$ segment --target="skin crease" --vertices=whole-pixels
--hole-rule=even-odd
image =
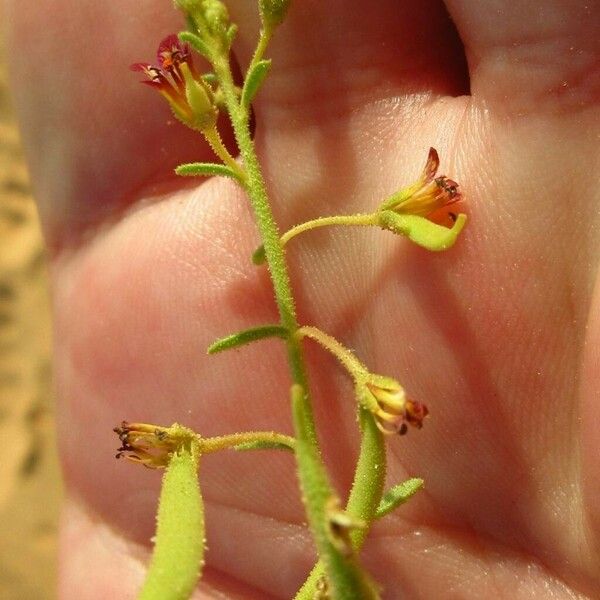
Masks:
[[[362,556],[388,599],[591,598],[600,596],[600,393],[599,194],[597,186],[600,82],[597,1],[455,0],[447,1],[296,1],[270,48],[273,71],[256,104],[257,146],[282,230],[309,218],[367,210],[418,176],[430,145],[439,149],[442,172],[460,183],[470,221],[454,249],[434,256],[387,232],[331,229],[307,233],[290,243],[288,254],[301,322],[320,326],[352,348],[373,371],[397,377],[413,398],[427,402],[431,413],[423,430],[389,440],[389,485],[414,474],[426,479],[426,490],[374,528]],[[14,92],[52,261],[55,326],[55,369],[62,457],[68,492],[61,535],[60,598],[133,598],[144,576],[160,475],[113,459],[117,441],[110,430],[123,419],[169,424],[177,420],[208,436],[253,428],[291,432],[285,357],[280,342],[270,341],[209,358],[204,351],[213,339],[238,329],[277,320],[267,274],[248,261],[259,240],[245,198],[230,181],[175,182],[170,169],[184,160],[210,160],[210,149],[170,118],[167,108],[126,70],[131,62],[152,59],[159,40],[182,23],[167,1],[91,3],[69,0],[8,1],[5,6]],[[200,475],[207,504],[208,568],[197,598],[290,598],[314,560],[290,455],[262,452],[204,457]],[[351,481],[358,441],[350,383],[335,361],[307,341],[306,349],[322,446],[336,486],[343,494]],[[234,50],[241,65],[247,64],[258,26],[255,3],[235,0],[228,3],[240,31]]]

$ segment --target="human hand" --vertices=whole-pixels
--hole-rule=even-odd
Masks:
[[[592,598],[600,591],[600,445],[598,359],[600,316],[597,165],[599,79],[597,2],[556,0],[545,2],[448,0],[469,61],[468,76],[461,44],[440,2],[305,2],[296,2],[272,44],[273,71],[256,102],[258,152],[264,163],[281,230],[316,216],[366,210],[417,176],[430,145],[440,151],[443,172],[460,182],[471,221],[454,249],[436,256],[386,232],[336,229],[310,232],[288,246],[301,323],[315,324],[346,342],[372,370],[399,378],[411,396],[427,403],[432,414],[422,431],[390,441],[390,485],[412,474],[426,479],[425,491],[374,528],[363,552],[364,563],[390,598]],[[165,1],[82,3],[66,0],[7,4],[15,92],[52,263],[55,328],[55,367],[62,455],[68,494],[61,537],[61,598],[131,598],[142,581],[159,484],[158,474],[115,462],[113,429],[123,418],[164,424],[179,421],[208,436],[255,428],[290,432],[287,373],[283,348],[276,340],[208,358],[206,348],[217,336],[277,319],[266,272],[248,261],[259,240],[243,195],[230,180],[212,179],[194,189],[171,174],[175,164],[211,158],[211,151],[171,118],[159,98],[146,93],[127,69],[130,63],[151,58],[158,41],[182,24]],[[204,458],[200,475],[207,505],[208,567],[199,598],[290,598],[315,560],[289,455],[225,453]],[[351,482],[357,441],[351,384],[330,357],[307,345],[321,444],[340,491]],[[255,2],[228,2],[240,30],[235,49],[242,66],[247,63],[258,26]]]

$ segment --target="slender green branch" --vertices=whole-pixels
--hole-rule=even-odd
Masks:
[[[246,174],[244,171],[231,155],[223,143],[216,126],[212,128],[202,132],[205,138],[217,156],[223,160],[224,164],[230,168],[236,175],[239,181],[243,183],[246,179]]]
[[[296,333],[296,337],[299,339],[306,337],[310,338],[317,342],[323,347],[336,357],[354,379],[358,376],[367,372],[366,368],[349,349],[344,346],[334,338],[316,327],[308,326],[302,326]]]
[[[227,435],[208,438],[199,438],[200,453],[205,454],[219,451],[225,449],[236,449],[241,446],[248,446],[253,445],[256,449],[261,448],[266,449],[270,447],[284,446],[292,450],[296,448],[296,440],[292,437],[282,434],[270,431],[253,431],[249,432],[244,432]]]
[[[279,232],[269,204],[265,184],[249,130],[248,109],[240,106],[229,63],[226,57],[215,57],[213,63],[214,70],[219,79],[247,175],[244,187],[248,193],[264,246],[282,326],[290,332],[287,342],[289,363],[293,382],[298,390],[308,390],[304,361],[299,341],[294,335],[298,325],[289,276]],[[328,524],[324,514],[326,500],[334,496],[319,449],[312,407],[308,393],[296,394],[293,413],[294,428],[299,446],[307,451],[296,451],[298,471],[309,521],[320,557],[325,561],[327,573],[336,598],[347,600],[362,598],[359,586],[352,592],[352,585],[360,580],[362,573],[355,561],[347,559],[334,547],[328,537]]]
[[[272,29],[263,27],[260,32],[259,40],[256,48],[247,71],[248,73],[252,72],[256,64],[263,59],[264,54],[272,37],[273,33]]]
[[[378,213],[369,213],[367,214],[342,215],[318,218],[298,225],[287,231],[281,238],[282,245],[286,244],[294,237],[303,232],[321,227],[330,226],[370,226],[377,225]]]
[[[368,411],[361,409],[360,413],[361,435],[361,445],[353,482],[346,509],[349,514],[364,521],[367,527],[355,529],[351,534],[351,539],[355,551],[359,551],[362,546],[367,535],[371,524],[377,516],[377,510],[380,505],[384,487],[386,472],[386,452],[383,436],[377,426],[373,417]],[[320,559],[312,570],[307,579],[295,596],[295,600],[312,600],[316,597],[317,586],[324,574],[324,564]]]
[[[315,587],[309,586],[311,594],[295,597],[312,600],[317,582],[324,573],[327,577],[328,583],[335,592],[332,598],[343,600],[367,600],[378,597],[365,574],[360,568],[356,560],[356,554],[345,556],[336,550],[326,530],[315,531],[317,545],[320,551],[320,559],[314,571],[321,571],[309,580]],[[307,476],[303,477],[300,471],[300,483],[303,496],[309,508],[314,506],[320,520],[327,523],[327,503],[332,497],[328,490],[327,476],[324,466],[320,466],[313,456],[311,463],[314,467],[307,470]],[[300,464],[305,455],[315,455],[319,450],[305,434],[307,428],[301,425],[307,416],[304,389],[295,384],[292,388],[292,406],[295,423],[301,424],[297,428],[297,440],[296,453]],[[359,481],[353,504],[355,509],[361,508],[357,498],[363,490],[363,481]],[[381,494],[374,501],[374,511],[378,504]],[[356,532],[351,533],[353,543],[361,538],[355,538]],[[383,449],[384,457],[383,475],[385,478],[385,449]]]

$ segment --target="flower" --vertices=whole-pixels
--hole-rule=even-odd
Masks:
[[[357,381],[357,396],[362,406],[372,412],[376,419],[376,425],[384,434],[406,434],[410,425],[419,429],[422,428],[423,422],[429,412],[426,405],[408,398],[402,386],[395,379],[365,372],[365,376]]]
[[[136,63],[130,66],[131,70],[143,72],[149,80],[141,82],[156,89],[168,102],[175,116],[185,124],[193,129],[204,131],[213,127],[217,121],[218,112],[211,88],[197,72],[193,64],[189,45],[181,43],[176,35],[172,34],[162,40],[158,47],[157,56],[158,66],[146,63]]]
[[[140,463],[149,468],[159,468],[166,467],[172,454],[184,445],[192,444],[195,437],[193,431],[175,424],[168,428],[144,423],[130,423],[123,421],[120,426],[113,429],[118,436],[121,443],[115,458],[123,457],[133,462]]]
[[[458,189],[458,183],[445,176],[435,177],[439,166],[439,156],[435,148],[430,148],[426,163],[420,177],[415,183],[391,196],[382,206],[381,210],[392,210],[400,214],[409,214],[427,217],[439,209],[444,208],[461,200],[461,195]]]
[[[458,189],[458,184],[444,175],[435,177],[439,166],[439,157],[435,148],[430,148],[426,163],[420,177],[416,182],[394,194],[380,206],[378,223],[381,227],[406,236],[416,243],[430,250],[445,250],[454,244],[467,219],[465,214],[457,214],[448,210],[448,207],[462,200],[462,196]],[[437,224],[437,216],[443,213],[451,218],[453,224],[450,228]]]

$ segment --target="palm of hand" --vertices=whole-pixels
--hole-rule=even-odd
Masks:
[[[527,28],[514,14],[506,16],[504,39],[524,41],[518,49],[496,54],[481,25],[478,8],[457,0],[449,4],[464,39],[476,49],[478,69],[471,72],[472,96],[452,97],[461,87],[455,41],[439,6],[397,8],[387,1],[367,15],[331,4],[311,23],[308,6],[299,6],[273,46],[277,67],[257,106],[257,142],[282,228],[316,216],[367,210],[417,174],[430,144],[440,149],[443,172],[461,182],[471,220],[455,249],[435,256],[381,231],[335,230],[312,232],[291,243],[288,252],[301,323],[315,324],[344,341],[373,371],[397,377],[414,398],[427,402],[432,415],[423,430],[390,441],[389,484],[414,474],[426,478],[426,492],[375,527],[364,551],[365,564],[391,597],[569,597],[598,590],[598,524],[592,498],[598,482],[592,403],[598,392],[591,348],[600,335],[600,323],[594,319],[593,287],[597,277],[597,191],[589,188],[594,137],[593,93],[582,84],[562,94],[547,91],[565,75],[555,66],[529,72]],[[161,129],[151,101],[128,82],[122,97],[107,97],[99,123],[118,122],[90,148],[87,119],[74,115],[73,131],[64,134],[72,159],[68,219],[55,197],[60,186],[44,169],[40,151],[32,151],[48,235],[55,248],[56,376],[61,403],[62,451],[70,494],[63,536],[63,596],[98,598],[129,592],[139,584],[138,548],[119,542],[121,535],[144,543],[152,533],[158,475],[108,460],[116,442],[109,432],[122,418],[167,424],[179,420],[207,436],[259,428],[289,432],[288,378],[282,346],[275,340],[210,358],[204,354],[209,342],[226,333],[277,319],[266,272],[252,266],[248,259],[258,240],[245,199],[229,181],[210,180],[197,189],[168,194],[123,213],[92,238],[81,237],[66,250],[73,232],[106,218],[138,184],[168,171],[180,158],[200,159],[180,149],[190,138],[176,126]],[[290,455],[224,453],[204,459],[200,472],[207,502],[209,567],[204,589],[212,597],[290,597],[313,562]],[[356,452],[355,415],[350,383],[332,359],[317,348],[306,347],[321,439],[338,490],[348,489]],[[125,62],[140,58],[139,38],[151,49],[172,15],[147,23],[158,9],[147,5],[133,22],[118,55]],[[108,31],[117,31],[121,9],[114,6],[103,16]],[[416,27],[402,42],[391,36],[399,22]],[[251,37],[241,26],[240,55],[242,62],[250,49]],[[232,2],[237,22],[251,22],[242,3]],[[425,12],[436,46],[421,36]],[[21,107],[26,117],[43,109],[30,100]],[[41,51],[57,52],[40,30]],[[28,133],[40,148],[48,143],[37,130]],[[87,93],[75,90],[71,101],[76,107]],[[77,18],[90,20],[89,9],[77,9]],[[15,7],[15,31],[25,11]],[[98,57],[81,53],[91,68]],[[128,163],[134,150],[140,163]],[[552,10],[567,10],[558,0]]]

